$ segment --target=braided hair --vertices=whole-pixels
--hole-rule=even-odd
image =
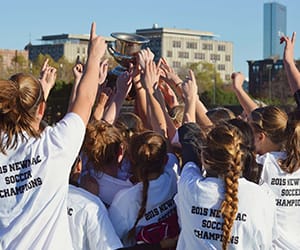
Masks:
[[[202,153],[202,161],[207,173],[223,179],[225,184],[225,194],[224,199],[221,205],[221,213],[224,221],[222,229],[223,230],[222,239],[222,249],[226,250],[230,241],[232,227],[238,211],[238,180],[243,171],[245,158],[244,156],[245,152],[245,148],[242,144],[242,135],[240,129],[225,122],[218,125],[209,132],[207,136],[206,144],[203,148]]]

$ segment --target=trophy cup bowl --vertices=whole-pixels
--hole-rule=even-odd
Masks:
[[[107,47],[108,51],[110,54],[115,60],[119,65],[115,68],[112,71],[112,73],[118,76],[129,68],[130,63],[135,64],[136,60],[136,56],[138,52],[142,49],[142,46],[150,41],[149,39],[143,36],[138,35],[129,33],[111,33],[111,36],[116,39],[115,41],[111,41],[107,42],[108,46]]]

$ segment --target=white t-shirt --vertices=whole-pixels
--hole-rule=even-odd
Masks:
[[[287,155],[283,152],[271,152],[257,157],[257,162],[263,165],[261,178],[264,184],[268,185],[275,195],[275,203],[277,210],[278,231],[279,237],[274,243],[274,247],[278,249],[300,250],[300,240],[299,236],[300,228],[300,169],[291,174],[282,171],[278,164],[278,159],[285,159]]]
[[[194,162],[188,162],[184,167],[178,185],[178,193],[175,198],[181,229],[177,246],[177,249],[222,249],[222,244],[221,240],[223,231],[222,228],[223,219],[220,210],[224,195],[224,181],[218,178],[208,177],[204,179],[199,168]],[[238,208],[238,212],[232,228],[231,242],[228,246],[228,249],[239,249],[244,250],[251,249],[271,249],[273,237],[276,237],[276,222],[275,207],[272,201],[272,197],[259,186],[242,178],[239,179]]]
[[[40,138],[29,138],[25,143],[18,140],[19,144],[17,149],[7,151],[7,155],[0,154],[0,249],[22,249],[72,249],[72,244],[69,230],[68,219],[66,211],[67,207],[67,198],[69,174],[72,165],[79,151],[84,138],[85,130],[85,125],[79,116],[74,113],[69,113],[53,127],[46,127],[42,133]]]
[[[122,247],[120,240],[116,234],[108,215],[107,209],[98,197],[83,189],[70,184],[69,188],[68,199],[68,214],[74,250],[114,250]]]
[[[115,177],[109,175],[102,172],[98,172],[93,169],[89,170],[91,176],[95,178],[98,184],[99,190],[99,198],[104,202],[106,206],[110,206],[114,197],[116,193],[123,189],[128,188],[133,186],[132,181],[131,183],[129,179],[125,180],[119,179]]]
[[[148,195],[146,206],[146,211],[143,217],[139,221],[136,228],[137,233],[141,227],[157,222],[167,217],[175,211],[175,203],[173,198],[177,191],[177,176],[174,170],[177,168],[178,162],[176,156],[172,154],[168,154],[169,158],[164,170],[164,173],[158,178],[149,182]],[[109,209],[109,216],[115,229],[117,234],[125,245],[127,246],[135,244],[135,241],[128,241],[127,236],[129,231],[133,226],[136,220],[141,204],[143,183],[139,183],[128,189],[124,189],[117,193]]]

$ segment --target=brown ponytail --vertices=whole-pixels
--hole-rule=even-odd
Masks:
[[[134,238],[136,231],[136,227],[139,221],[145,214],[148,196],[149,180],[149,174],[156,174],[159,176],[163,171],[164,166],[167,155],[167,146],[166,142],[163,137],[159,134],[155,132],[151,131],[147,131],[140,134],[133,135],[130,142],[129,149],[129,156],[135,178],[142,182],[143,186],[142,191],[142,195],[141,206],[138,213],[136,220],[133,226],[128,233],[128,238]]]
[[[146,211],[146,208],[148,196],[149,181],[147,178],[147,171],[148,170],[144,169],[144,177],[142,181],[143,185],[142,192],[142,199],[141,206],[139,210],[138,215],[135,222],[133,226],[129,231],[128,234],[128,238],[130,239],[135,237],[136,233],[136,227],[139,221],[144,215]]]
[[[10,80],[1,80],[0,83],[0,138],[1,143],[0,148],[1,153],[5,154],[6,150],[17,147],[18,141],[18,135],[20,135],[22,140],[25,140],[25,133],[32,137],[39,137],[39,132],[34,129],[31,124],[35,119],[37,109],[39,104],[44,100],[42,88],[38,80],[31,76],[33,75],[20,73],[11,77]]]

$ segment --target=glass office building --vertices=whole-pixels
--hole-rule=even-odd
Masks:
[[[287,11],[285,6],[276,2],[270,2],[264,4],[264,13],[263,36],[263,55],[264,59],[273,57],[277,57],[282,58],[283,53],[284,45],[279,43],[279,39],[283,34],[286,35],[287,25],[287,19],[286,15]]]

